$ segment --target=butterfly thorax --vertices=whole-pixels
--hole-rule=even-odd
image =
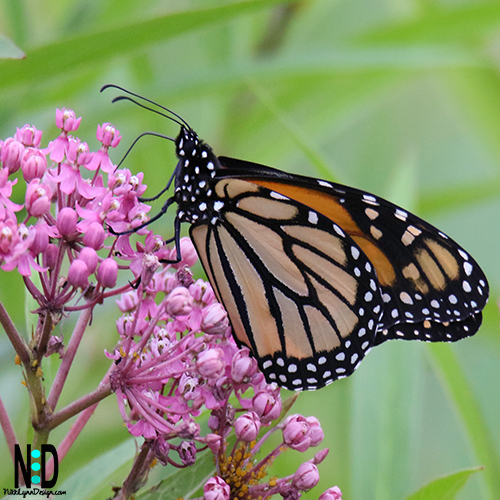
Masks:
[[[182,127],[176,141],[176,153],[179,160],[176,170],[175,187],[175,200],[178,205],[177,213],[181,222],[187,222],[191,223],[200,222],[212,217],[214,210],[214,203],[217,203],[214,197],[214,178],[217,169],[221,168],[220,163],[210,147],[198,138],[195,132]]]

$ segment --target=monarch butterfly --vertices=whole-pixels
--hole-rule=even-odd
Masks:
[[[174,195],[168,199],[160,213],[148,222],[159,218],[171,204],[177,203],[174,239],[180,261],[179,238],[180,223],[190,223],[190,235],[216,296],[228,312],[234,336],[238,344],[247,346],[255,357],[267,380],[291,390],[314,390],[351,374],[372,347],[390,339],[451,342],[473,335],[480,327],[483,309],[488,299],[488,283],[480,267],[469,254],[450,238],[430,224],[405,210],[373,194],[331,182],[287,173],[265,166],[237,159],[215,156],[211,149],[182,118],[159,104],[166,114],[153,110],[181,125],[175,142],[178,163],[164,193],[174,181]],[[155,103],[118,87],[112,86],[150,103]],[[121,96],[115,100],[127,99],[145,107],[129,97]]]

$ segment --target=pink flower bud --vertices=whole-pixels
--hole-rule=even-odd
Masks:
[[[296,450],[298,445],[300,451],[305,451],[309,445],[309,439],[307,439],[309,428],[307,421],[302,415],[293,415],[288,417],[287,417],[283,425],[283,435],[284,443]],[[300,449],[300,445],[305,441],[307,441],[307,445],[305,449]]]
[[[239,383],[249,383],[254,374],[257,372],[258,365],[256,360],[250,356],[248,348],[243,348],[234,355],[232,360],[231,373],[231,377],[234,382]]]
[[[93,156],[93,153],[89,153],[89,148],[86,142],[81,142],[78,138],[70,137],[68,139],[68,145],[66,153],[67,158],[69,162],[78,164],[79,165],[87,165],[91,160]]]
[[[293,476],[292,485],[300,491],[306,491],[314,487],[319,481],[319,475],[317,467],[313,464],[309,462],[301,464]]]
[[[56,109],[56,126],[60,129],[66,132],[74,131],[78,129],[80,123],[82,118],[76,118],[74,111],[64,108],[62,110]]]
[[[216,476],[209,479],[206,483],[203,488],[204,496],[204,500],[230,500],[230,488],[228,484],[220,477]]]
[[[43,253],[43,263],[44,267],[46,267],[51,270],[55,268],[59,251],[57,246],[54,244],[50,244],[49,242],[49,244]]]
[[[195,301],[200,301],[204,292],[205,284],[204,280],[199,279],[194,283],[192,283],[189,287],[189,291]]]
[[[319,500],[341,500],[342,498],[342,493],[339,487],[335,486],[328,489],[323,493],[320,495]]]
[[[282,406],[279,391],[274,391],[265,390],[259,391],[255,395],[252,401],[252,408],[257,414],[261,418],[261,422],[265,424],[270,422],[280,416]]]
[[[7,138],[3,143],[1,147],[0,156],[0,160],[5,168],[8,168],[10,174],[15,173],[20,167],[23,154],[24,154],[25,148],[22,143],[12,138]]]
[[[205,287],[205,290],[201,299],[205,304],[210,304],[216,301],[215,295],[211,286],[207,283]]]
[[[84,288],[88,285],[88,281],[89,273],[87,266],[83,261],[79,259],[75,259],[71,264],[68,271],[68,280],[70,284],[76,288]]]
[[[99,266],[97,273],[97,280],[103,287],[108,288],[112,288],[116,285],[118,273],[118,265],[116,261],[112,258],[108,258],[103,260]]]
[[[19,240],[19,236],[16,223],[13,219],[8,219],[4,221],[0,221],[0,253],[4,255],[8,255],[13,247],[14,247]]]
[[[64,207],[66,208],[61,209],[57,217],[56,225],[59,232],[62,236],[68,237],[74,235],[76,231],[78,216],[75,210],[69,207]]]
[[[24,180],[27,182],[31,182],[35,178],[41,179],[45,173],[47,168],[47,161],[45,156],[40,150],[32,148],[28,148],[24,153],[22,158],[21,165]]]
[[[42,135],[43,132],[36,129],[36,127],[27,124],[20,129],[18,127],[14,138],[27,147],[33,147],[38,148],[40,144]]]
[[[324,433],[321,427],[319,420],[315,416],[311,416],[306,418],[309,425],[309,430],[310,446],[315,447],[321,443],[324,437]]]
[[[116,301],[119,308],[122,313],[128,312],[132,312],[136,307],[138,303],[137,294],[135,291],[128,291],[130,292],[122,293],[121,298]]]
[[[26,208],[29,215],[35,217],[40,217],[50,211],[51,204],[52,192],[49,186],[45,184],[40,184],[40,179],[33,179],[27,187],[25,198]]]
[[[185,400],[192,400],[198,395],[197,389],[199,385],[199,381],[197,377],[190,376],[186,373],[183,373],[179,381],[179,391],[182,396]]]
[[[197,438],[200,434],[200,426],[194,420],[189,419],[181,421],[176,427],[177,431],[177,436],[182,439],[193,439]],[[194,447],[194,442],[193,445]]]
[[[65,349],[64,347],[63,340],[64,340],[62,335],[60,336],[52,335],[48,341],[47,350],[44,357],[48,357],[53,354],[58,353],[61,358],[64,356]]]
[[[35,232],[35,236],[33,241],[29,247],[30,251],[37,255],[45,251],[49,243],[49,239],[48,228],[47,224],[42,222],[35,225],[34,228]]]
[[[236,419],[234,426],[236,436],[242,441],[250,443],[256,439],[260,430],[261,424],[260,420],[258,416],[255,412],[251,411],[242,415]]]
[[[172,267],[178,268],[186,266],[187,267],[191,267],[197,262],[198,258],[196,251],[192,242],[189,237],[182,237],[180,243],[181,261]],[[177,254],[175,248],[171,251],[170,259],[174,260]]]
[[[196,364],[196,368],[199,374],[204,378],[210,379],[222,377],[225,371],[224,354],[220,348],[213,348],[204,351],[199,354]]]
[[[218,416],[213,413],[211,413],[208,419],[208,427],[213,431],[218,431],[219,429],[220,424],[220,420]]]
[[[165,439],[163,435],[159,435],[153,442],[151,448],[157,459],[162,465],[166,466],[168,463],[168,456],[170,448],[169,443]]]
[[[103,226],[98,222],[92,222],[87,229],[87,230],[83,237],[83,242],[85,246],[88,246],[96,250],[101,249],[105,239],[105,232]]]
[[[159,258],[156,255],[145,253],[142,258],[142,264],[141,281],[144,288],[147,287],[153,278],[156,271],[160,266]]]
[[[220,449],[221,444],[222,440],[221,436],[215,435],[217,434],[210,433],[204,438],[203,442],[207,445],[214,455],[217,455]]]
[[[188,314],[192,311],[193,300],[188,290],[184,287],[176,287],[168,296],[165,303],[165,309],[168,315],[172,317],[180,316],[184,316]]]
[[[84,247],[80,252],[78,258],[86,263],[90,274],[94,273],[97,267],[98,261],[98,256],[96,252],[93,248],[89,247]]]
[[[314,457],[313,462],[316,466],[317,465],[324,461],[324,460],[327,456],[329,452],[329,449],[327,448],[324,449],[316,453]]]
[[[310,424],[306,418],[301,415],[293,415],[286,418],[283,424],[283,440],[286,445],[298,451],[303,452],[312,446],[311,439],[312,433]],[[316,439],[319,437],[318,427],[322,435],[322,431],[317,420],[312,417],[316,421],[314,435]]]
[[[178,451],[180,459],[183,465],[190,466],[194,464],[196,459],[196,447],[193,441],[183,441],[179,447]]]
[[[221,304],[217,303],[214,303],[209,305],[202,310],[202,316],[200,328],[205,333],[214,335],[219,334],[224,334],[229,326],[229,321],[227,315],[227,313]]]
[[[104,123],[102,126],[98,125],[96,134],[97,140],[101,142],[105,146],[109,147],[110,146],[114,148],[120,143],[121,137],[118,130],[113,126],[109,123]]]

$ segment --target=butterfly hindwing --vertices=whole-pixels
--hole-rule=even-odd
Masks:
[[[373,266],[350,237],[336,224],[318,212],[280,194],[250,182],[236,179],[222,179],[215,186],[221,207],[216,218],[208,223],[192,225],[190,233],[204,267],[218,297],[227,309],[236,338],[251,349],[267,378],[293,390],[319,388],[338,378],[349,375],[375,342],[376,329],[381,317],[383,308],[382,296]]]

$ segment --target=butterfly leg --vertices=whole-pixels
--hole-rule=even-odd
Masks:
[[[180,230],[181,220],[176,216],[174,223],[174,236],[164,242],[167,244],[173,241],[175,242],[176,256],[175,260],[163,259],[160,260],[161,263],[165,263],[172,264],[179,263],[182,259],[180,244]]]

